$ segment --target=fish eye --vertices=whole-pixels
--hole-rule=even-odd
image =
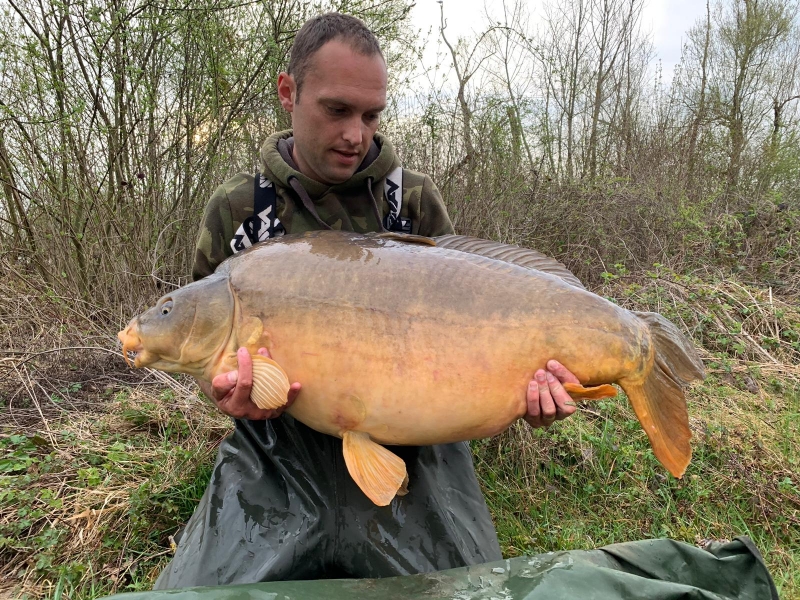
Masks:
[[[167,300],[162,304],[161,309],[161,313],[162,315],[166,315],[170,313],[173,307],[173,302],[170,298],[170,300]]]

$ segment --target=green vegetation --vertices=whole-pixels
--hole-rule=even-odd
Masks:
[[[670,477],[654,459],[645,435],[628,404],[617,399],[584,404],[580,414],[547,430],[533,430],[520,424],[497,438],[474,443],[478,468],[506,555],[570,548],[587,548],[639,538],[669,537],[691,543],[749,535],[761,549],[784,599],[800,599],[800,366],[800,348],[795,341],[800,330],[800,310],[794,305],[768,301],[763,292],[733,280],[713,284],[665,273],[660,268],[642,275],[614,274],[604,291],[631,309],[658,310],[692,332],[702,345],[708,376],[689,396],[690,421],[693,434],[693,459],[682,481]],[[762,359],[746,360],[741,357],[751,354]]]
[[[159,392],[157,386],[138,386],[101,397],[102,412],[74,413],[48,422],[48,429],[9,434],[6,430],[0,438],[0,569],[3,585],[17,597],[92,598],[117,590],[148,590],[172,550],[170,536],[189,518],[209,479],[217,444],[228,428],[230,422],[195,397],[177,398],[170,388]]]
[[[800,409],[800,386],[783,392],[769,391],[769,400],[729,386],[714,373],[704,385],[698,388],[690,406],[693,425],[693,460],[682,481],[667,476],[656,462],[632,412],[621,403],[605,401],[551,431],[530,431],[520,426],[497,439],[477,443],[480,473],[505,553],[511,555],[566,548],[590,548],[637,538],[668,537],[699,545],[710,539],[728,539],[744,534],[751,536],[764,555],[783,598],[800,598],[800,496],[798,458],[797,416]],[[794,428],[794,436],[786,439],[787,427]]]
[[[563,261],[592,290],[630,309],[660,311],[695,340],[710,376],[689,393],[694,458],[684,479],[675,481],[655,462],[644,434],[623,398],[584,404],[580,414],[543,432],[519,425],[495,439],[474,442],[476,462],[506,555],[593,546],[663,535],[695,543],[746,533],[759,545],[786,600],[800,600],[800,65],[800,16],[789,0],[716,0],[687,34],[683,56],[671,82],[662,81],[649,38],[642,30],[642,1],[547,0],[537,23],[529,20],[523,3],[510,3],[472,39],[453,40],[442,29],[440,65],[421,75],[413,59],[425,42],[409,28],[409,0],[313,2],[197,0],[190,9],[178,2],[18,0],[0,12],[0,597],[89,599],[114,591],[146,589],[170,558],[170,538],[193,511],[209,477],[217,445],[231,424],[198,398],[193,382],[156,373],[132,373],[123,364],[114,335],[134,313],[189,277],[196,226],[215,186],[237,171],[254,171],[261,140],[289,123],[275,96],[274,76],[284,67],[294,32],[309,15],[331,7],[358,15],[378,33],[390,71],[389,105],[381,124],[406,166],[429,173],[439,187],[458,232],[536,248]]]
[[[592,548],[615,542],[665,536],[696,544],[748,534],[760,548],[785,599],[800,599],[800,347],[800,308],[736,280],[705,282],[695,276],[678,276],[659,265],[637,276],[620,265],[606,273],[599,292],[632,309],[657,309],[692,332],[702,349],[709,376],[689,394],[694,457],[683,480],[673,479],[655,460],[646,437],[624,397],[584,404],[579,414],[546,430],[533,430],[521,423],[497,438],[473,442],[477,470],[506,556],[562,549]],[[165,377],[137,382],[113,382],[87,393],[98,372],[82,371],[79,356],[65,351],[83,382],[65,386],[32,416],[23,403],[10,413],[30,418],[0,430],[0,578],[10,591],[29,598],[93,598],[114,591],[147,589],[170,558],[172,536],[189,517],[209,478],[217,445],[231,423],[198,397],[190,382]],[[46,355],[30,357],[28,364],[44,369]],[[10,388],[0,388],[5,405],[15,396]]]

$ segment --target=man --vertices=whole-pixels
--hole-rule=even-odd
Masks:
[[[182,535],[174,559],[157,580],[156,589],[288,579],[344,577],[378,577],[433,571],[501,559],[500,551],[493,525],[478,485],[467,443],[392,449],[406,461],[410,484],[409,495],[395,498],[389,507],[375,507],[350,478],[343,461],[341,440],[318,433],[279,411],[260,410],[249,400],[253,365],[248,352],[240,349],[238,372],[223,374],[200,386],[222,411],[236,419],[235,432],[222,443],[209,487]],[[454,232],[438,190],[426,175],[402,170],[402,211],[390,219],[392,209],[384,196],[388,177],[401,166],[389,141],[377,132],[380,115],[386,104],[387,71],[377,40],[358,19],[333,13],[311,19],[297,33],[287,71],[280,74],[277,83],[281,105],[291,114],[293,130],[272,135],[261,149],[263,181],[241,173],[218,188],[207,206],[199,238],[193,274],[196,280],[212,273],[219,263],[234,252],[245,220],[253,216],[256,185],[274,190],[275,212],[268,221],[273,233],[329,229],[380,231],[390,223],[412,233],[433,237]],[[528,390],[528,421],[533,427],[546,426],[576,410],[560,383],[578,379],[552,360],[547,371],[538,371]],[[293,384],[288,397],[291,404],[301,391],[301,382]]]

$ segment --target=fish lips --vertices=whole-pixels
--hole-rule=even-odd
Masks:
[[[121,341],[123,357],[130,367],[140,368],[153,363],[157,358],[149,353],[145,350],[138,332],[138,318],[134,318],[125,329],[119,332],[117,337]],[[134,355],[132,361],[129,353]]]

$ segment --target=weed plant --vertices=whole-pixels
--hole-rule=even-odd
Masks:
[[[229,421],[191,395],[177,396],[173,390],[162,385],[145,384],[104,394],[102,412],[74,413],[50,420],[46,429],[23,428],[0,438],[0,569],[2,585],[15,597],[92,598],[114,591],[148,590],[174,548],[172,536],[191,515],[210,478],[216,447],[229,428]]]
[[[684,479],[674,479],[656,462],[645,435],[624,397],[583,404],[579,414],[544,431],[518,424],[499,437],[473,442],[476,467],[506,556],[563,549],[591,548],[634,539],[669,537],[696,544],[748,534],[760,548],[785,599],[800,599],[800,314],[795,297],[773,289],[725,275],[723,270],[681,274],[660,263],[641,271],[616,263],[601,273],[594,291],[630,309],[660,311],[695,339],[709,375],[688,394],[694,456]],[[47,292],[6,288],[2,307],[6,344],[0,389],[5,419],[0,435],[0,580],[5,591],[18,598],[93,598],[112,592],[148,589],[173,552],[172,538],[191,514],[208,481],[218,443],[230,429],[230,422],[200,398],[193,382],[159,373],[128,372],[103,324],[76,318],[75,307]],[[40,318],[12,318],[38,303]]]
[[[620,268],[599,290],[630,309],[657,310],[692,333],[699,343],[707,369],[706,381],[694,386],[688,396],[694,459],[681,481],[671,477],[659,466],[629,404],[619,399],[584,404],[579,414],[548,430],[533,430],[520,424],[494,439],[473,442],[479,476],[498,530],[505,556],[567,548],[588,548],[640,538],[668,537],[699,545],[744,534],[750,536],[763,552],[783,598],[800,598],[800,351],[796,341],[800,326],[800,312],[795,304],[778,301],[775,297],[734,280],[707,282],[657,270],[635,276]]]
[[[664,535],[697,544],[746,533],[760,546],[785,599],[800,600],[800,313],[800,160],[796,84],[797,13],[786,3],[747,3],[746,18],[694,24],[672,86],[650,81],[651,49],[634,27],[611,28],[628,50],[603,68],[596,53],[597,29],[576,25],[575,3],[556,3],[550,25],[526,36],[522,15],[474,40],[456,43],[450,57],[460,67],[459,90],[407,80],[419,41],[407,25],[411,2],[345,0],[334,7],[363,17],[380,36],[391,75],[389,108],[382,126],[406,167],[428,173],[440,188],[457,232],[531,247],[562,260],[590,289],[630,309],[660,311],[691,337],[702,353],[709,377],[688,394],[694,458],[683,480],[672,479],[658,463],[624,398],[584,404],[579,414],[544,431],[518,425],[496,438],[473,442],[475,460],[505,555],[589,547]],[[68,3],[21,1],[0,14],[3,66],[0,144],[0,597],[89,599],[112,592],[147,589],[172,552],[171,538],[191,514],[208,480],[216,446],[231,424],[201,399],[193,382],[153,372],[130,372],[123,363],[114,333],[158,296],[188,281],[197,224],[213,189],[229,175],[257,170],[258,147],[268,134],[289,124],[275,96],[274,73],[284,68],[295,30],[311,13],[331,3],[214,3],[166,13],[157,3],[101,3],[87,15]],[[742,3],[722,2],[715,18],[729,17]],[[519,42],[520,64],[503,54]],[[760,61],[735,65],[726,57],[757,57]],[[763,26],[778,26],[773,35],[753,34]],[[778,6],[783,18],[758,16]]]

